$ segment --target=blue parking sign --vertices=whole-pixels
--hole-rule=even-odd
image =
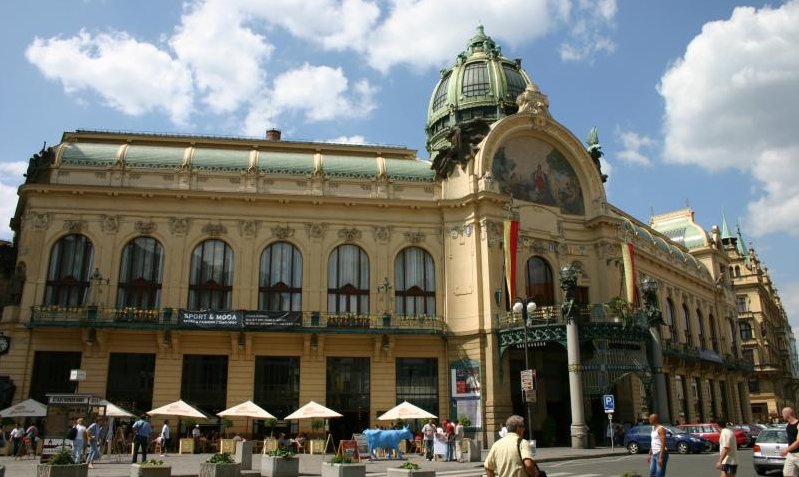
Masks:
[[[606,411],[614,411],[615,409],[615,399],[614,395],[604,395],[603,397],[604,409]]]

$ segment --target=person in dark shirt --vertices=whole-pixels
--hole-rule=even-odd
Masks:
[[[787,423],[786,429],[789,445],[785,448],[780,450],[779,454],[786,458],[783,469],[783,475],[787,477],[794,477],[799,476],[799,431],[797,428],[799,421],[796,416],[793,408],[789,407],[785,407],[782,411],[782,416]]]

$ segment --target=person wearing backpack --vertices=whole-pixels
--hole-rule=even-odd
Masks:
[[[531,453],[528,441],[522,438],[525,428],[524,418],[514,414],[506,420],[507,435],[493,444],[484,463],[487,477],[545,477],[545,473],[537,468]]]
[[[73,450],[73,459],[77,465],[83,462],[83,456],[86,442],[87,433],[87,429],[83,418],[78,418],[74,427]],[[70,435],[73,433],[70,430]]]

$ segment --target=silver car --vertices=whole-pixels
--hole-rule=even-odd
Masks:
[[[757,439],[753,448],[753,462],[755,472],[759,475],[766,475],[767,471],[783,468],[785,458],[779,455],[779,451],[789,445],[786,431],[782,429],[769,428],[761,431]]]

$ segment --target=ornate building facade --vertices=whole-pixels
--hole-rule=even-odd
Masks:
[[[743,357],[754,365],[754,372],[748,381],[753,417],[759,421],[766,422],[780,417],[780,410],[786,406],[796,407],[799,388],[799,361],[797,357],[796,341],[776,287],[771,278],[768,269],[760,260],[753,245],[745,244],[739,227],[734,235],[730,230],[725,217],[723,223],[722,236],[723,248],[730,261],[728,274],[733,284],[737,317]]]
[[[529,401],[534,431],[541,445],[587,445],[589,427],[600,439],[606,423],[600,397],[608,392],[617,395],[617,421],[633,421],[656,408],[666,420],[701,421],[724,415],[737,422],[751,419],[747,386],[750,367],[741,357],[732,284],[725,274],[732,263],[717,235],[676,233],[665,216],[645,225],[607,202],[599,162],[601,150],[595,131],[586,146],[548,113],[549,101],[523,69],[480,30],[433,89],[426,129],[431,162],[418,160],[415,151],[402,148],[282,141],[275,130],[262,139],[75,131],[65,133],[60,143],[32,158],[13,224],[16,234],[15,302],[4,308],[0,331],[11,337],[9,354],[0,357],[0,371],[17,385],[14,401],[74,390],[67,371],[81,367],[88,376],[79,389],[141,411],[181,398],[212,414],[250,398],[280,418],[311,399],[326,404],[347,417],[330,423],[337,439],[377,423],[377,415],[405,399],[442,417],[469,416],[476,434],[488,445],[509,413],[524,414]],[[535,394],[522,395],[520,381],[526,351],[539,380]],[[517,297],[528,297],[538,305],[527,323],[509,310]],[[622,250],[635,252],[635,268],[625,268]],[[516,223],[517,236],[504,234],[508,222]],[[516,273],[504,265],[511,249]],[[244,419],[234,425],[248,434]]]

